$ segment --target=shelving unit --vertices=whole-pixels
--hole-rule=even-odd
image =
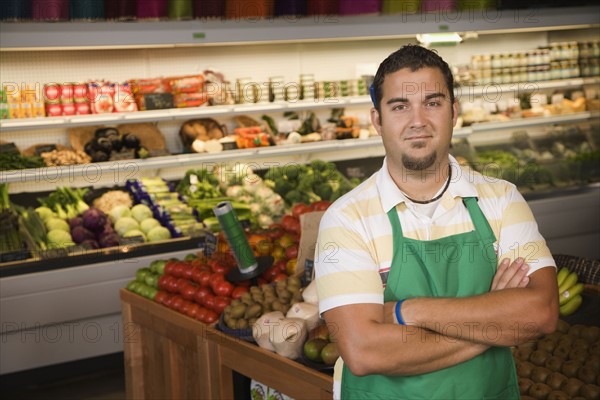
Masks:
[[[561,29],[579,33],[600,26],[597,6],[548,9],[502,10],[445,14],[394,15],[289,19],[222,21],[55,23],[0,23],[0,51],[3,65],[10,65],[10,74],[4,74],[3,80],[12,79],[23,71],[25,81],[50,82],[45,78],[60,70],[55,79],[77,79],[106,78],[107,66],[117,65],[107,73],[121,79],[151,77],[197,71],[198,63],[208,66],[214,58],[228,78],[250,76],[264,81],[265,71],[248,71],[236,61],[252,63],[263,60],[273,73],[284,71],[293,77],[324,68],[323,79],[350,79],[355,72],[348,65],[379,62],[383,53],[414,38],[415,34],[452,31],[465,32],[477,31],[483,40],[463,54],[471,42],[456,50],[440,49],[441,55],[454,61],[488,49],[492,37],[501,44],[499,51],[515,48],[519,51],[546,43],[550,34],[559,37]],[[74,344],[64,340],[57,343],[35,343],[19,340],[24,332],[30,335],[61,323],[75,324],[78,340],[86,324],[94,324],[109,333],[122,326],[116,289],[124,286],[137,268],[147,265],[154,258],[184,256],[186,251],[118,259],[60,269],[20,274],[15,270],[0,280],[1,333],[0,374],[123,350],[123,342],[113,340],[107,333],[98,344],[81,339]],[[338,161],[384,156],[384,150],[379,137],[352,139],[229,151],[210,154],[183,154],[139,160],[0,172],[0,182],[9,182],[12,193],[51,190],[60,185],[105,187],[123,184],[127,178],[156,175],[171,179],[179,179],[187,168],[199,168],[204,164],[246,162],[264,166],[270,163],[303,163],[315,158]],[[148,111],[135,113],[0,121],[1,140],[14,141],[29,145],[43,134],[52,142],[58,142],[70,127],[146,122],[157,123],[170,139],[177,140],[178,124],[186,119],[206,117],[220,119],[244,115],[318,110],[322,113],[334,107],[367,108],[371,105],[368,95],[315,102],[275,103]],[[587,243],[597,243],[600,234],[594,229],[581,230],[598,216],[597,197],[599,189],[597,185],[582,193],[570,193],[551,199],[540,198],[531,203],[534,214],[546,216],[539,224],[567,247],[576,242],[583,249]],[[478,132],[592,122],[598,121],[598,113],[580,113],[496,123],[482,123],[454,130],[454,138],[465,138]],[[599,77],[477,87],[463,86],[456,92],[462,96],[495,96],[500,93],[517,93],[600,85]],[[507,44],[519,33],[524,33],[526,41]],[[80,74],[64,74],[70,68],[81,68]],[[177,69],[182,59],[188,60],[185,68]],[[337,57],[322,57],[333,52]],[[280,52],[289,60],[282,62]]]
[[[280,43],[318,41],[348,41],[412,37],[419,33],[476,31],[482,34],[493,34],[509,30],[522,32],[555,30],[598,25],[597,7],[584,7],[514,10],[471,10],[438,13],[344,16],[320,16],[300,18],[237,19],[231,20],[205,20],[126,23],[112,22],[95,22],[91,28],[89,23],[72,22],[60,23],[5,23],[0,26],[0,45],[2,51],[63,50],[154,47],[169,48],[191,46],[216,46],[242,44]]]

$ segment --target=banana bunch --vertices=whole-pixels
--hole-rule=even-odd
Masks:
[[[580,282],[577,282],[578,278],[577,274],[574,272],[570,272],[567,268],[562,267],[557,274],[558,289],[559,297],[559,314],[562,316],[567,316],[573,314],[580,306],[582,302],[582,298],[581,294],[584,288],[584,284]]]

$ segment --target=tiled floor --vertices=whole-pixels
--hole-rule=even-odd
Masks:
[[[84,365],[80,363],[43,368],[38,370],[0,376],[0,398],[16,400],[125,400],[125,389],[124,372],[121,358],[115,356],[114,359],[93,360]]]

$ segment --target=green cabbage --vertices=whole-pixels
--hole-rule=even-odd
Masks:
[[[157,220],[153,218],[148,218],[141,221],[140,226],[140,230],[146,234],[151,230],[156,227],[161,226],[160,222]]]
[[[139,230],[139,224],[134,218],[130,217],[123,217],[116,221],[114,225],[114,228],[119,235],[123,237],[128,232],[132,230]]]
[[[147,206],[143,204],[139,204],[132,207],[131,212],[131,216],[138,222],[140,222],[148,218],[152,218],[153,214],[150,208]]]
[[[147,235],[149,241],[151,242],[165,240],[170,239],[171,237],[170,231],[166,228],[161,226],[158,226],[149,231]]]

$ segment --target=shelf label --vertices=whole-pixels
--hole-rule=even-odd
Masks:
[[[206,38],[206,34],[203,32],[195,32],[192,35],[194,40],[195,39],[204,39]]]

